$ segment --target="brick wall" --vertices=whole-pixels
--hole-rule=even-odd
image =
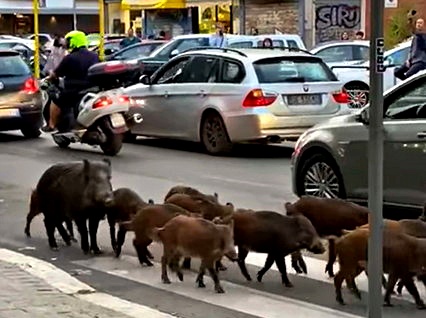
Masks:
[[[298,0],[262,0],[264,1],[256,0],[246,0],[246,24],[245,26],[246,34],[249,34],[251,28],[253,27],[258,29],[260,34],[274,33],[275,28],[284,33],[288,33],[297,34],[299,29],[298,22]]]

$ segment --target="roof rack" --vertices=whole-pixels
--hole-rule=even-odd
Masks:
[[[314,55],[312,53],[304,49],[302,49],[297,47],[279,46],[273,46],[269,47],[257,47],[247,48],[250,49],[266,49],[264,50],[271,49],[271,50],[276,49],[285,50],[297,52],[302,52],[306,53],[310,55]]]
[[[237,49],[227,48],[214,47],[208,46],[198,46],[200,47],[196,47],[188,49],[187,49],[179,53],[180,54],[192,51],[207,50],[219,50],[225,52],[231,52],[239,54],[241,56],[247,57],[247,55]]]

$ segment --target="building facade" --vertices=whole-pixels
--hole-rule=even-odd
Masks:
[[[75,9],[77,16],[77,24],[78,28],[86,32],[96,32],[99,28],[98,0],[76,0],[76,5],[74,10],[73,5],[73,0],[45,0],[46,7],[40,8],[39,23],[39,28],[41,33],[56,33],[63,34],[73,29],[73,14]],[[0,34],[26,34],[33,33],[34,29],[33,4],[33,0],[0,0]]]

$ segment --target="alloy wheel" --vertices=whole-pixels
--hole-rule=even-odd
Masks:
[[[334,170],[331,166],[324,162],[318,162],[314,164],[307,170],[303,180],[304,184],[305,194],[313,196],[329,198],[338,198],[340,191],[339,179]]]
[[[365,106],[368,102],[369,101],[368,90],[354,88],[352,89],[347,89],[347,93],[349,96],[349,107],[355,109],[359,109]]]

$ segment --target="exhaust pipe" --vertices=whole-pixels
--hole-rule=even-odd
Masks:
[[[143,120],[143,118],[141,114],[137,113],[133,115],[133,118],[134,122],[138,124],[142,122]]]

